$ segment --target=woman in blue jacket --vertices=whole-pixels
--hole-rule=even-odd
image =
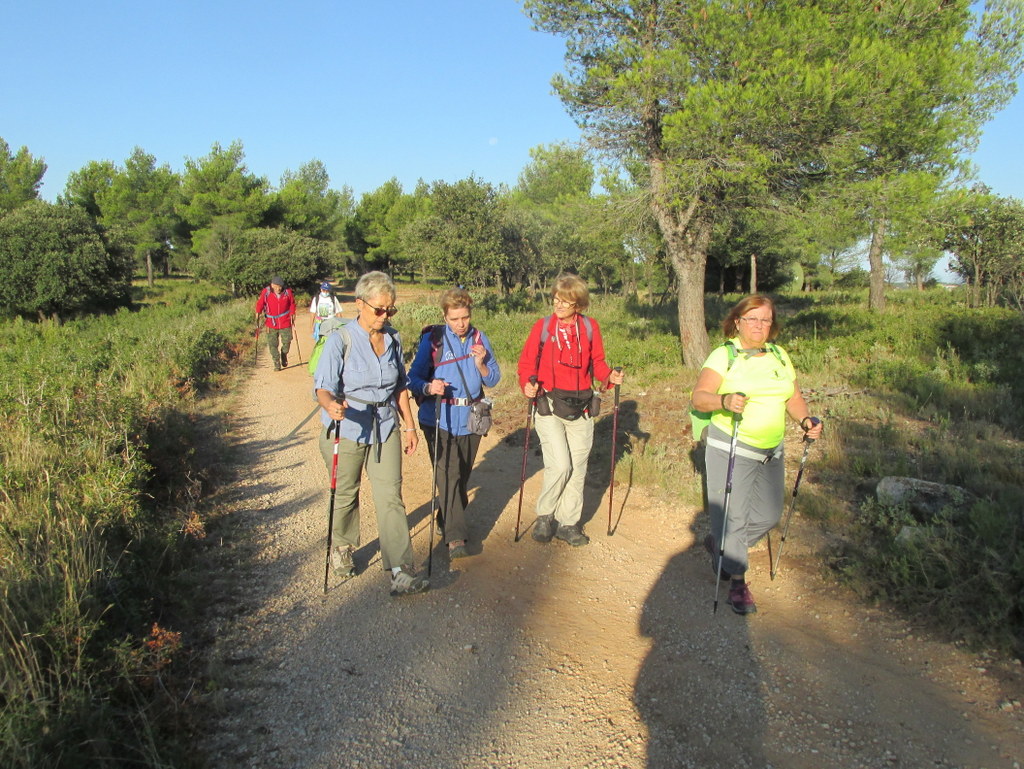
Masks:
[[[469,556],[467,548],[468,530],[465,513],[468,502],[468,483],[482,436],[469,431],[470,405],[484,397],[483,387],[494,387],[500,380],[501,372],[489,340],[471,324],[472,298],[462,287],[444,291],[440,302],[445,324],[424,328],[415,358],[409,372],[411,390],[421,401],[418,417],[432,460],[436,466],[439,500],[437,519],[451,559]],[[433,456],[436,441],[438,456]]]

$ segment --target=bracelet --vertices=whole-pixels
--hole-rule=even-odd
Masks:
[[[414,428],[407,428],[403,429],[403,432],[416,432],[416,429]]]
[[[721,406],[722,411],[726,408],[724,399],[726,394],[721,394],[720,396]]]

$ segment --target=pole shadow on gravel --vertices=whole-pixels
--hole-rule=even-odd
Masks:
[[[608,494],[611,483],[612,435],[614,420],[611,399],[606,397],[602,412],[595,425],[594,440],[588,468],[581,524],[591,524],[592,532],[603,535],[608,533]],[[619,405],[618,430],[615,441],[616,477],[611,513],[611,529],[612,535],[621,524],[630,525],[627,504],[632,484],[631,474],[619,474],[619,467],[636,446],[642,445],[650,438],[650,434],[640,430],[640,417],[637,400],[622,400]]]
[[[471,538],[468,545],[471,555],[476,556],[482,553],[491,534],[502,514],[515,516],[517,512],[525,433],[525,426],[503,437],[486,452],[479,454],[470,479],[471,499],[467,509],[467,517]],[[584,502],[581,525],[593,521],[590,536],[604,536],[607,532],[607,494],[609,489],[613,417],[606,403],[606,410],[597,420],[584,491]],[[635,442],[650,437],[639,430],[639,418],[636,401],[620,401],[616,455],[618,463],[631,451]],[[526,482],[529,486],[534,476],[544,473],[540,442],[532,425],[526,467]],[[524,494],[519,530],[520,540],[527,537],[536,519],[536,496],[529,487]],[[614,529],[622,520],[630,486],[630,478],[617,476],[612,512]],[[431,505],[430,500],[409,512],[410,525],[417,536],[428,536]],[[446,558],[435,528],[435,567],[439,558]]]
[[[486,452],[481,449],[471,474],[469,487],[470,501],[465,511],[470,535],[467,547],[473,557],[481,555],[487,548],[489,539],[502,514],[515,516],[519,491],[525,428],[521,428],[495,442]],[[429,537],[429,518],[433,502],[429,500],[409,511],[410,526],[415,539]],[[540,445],[535,432],[531,429],[526,475],[528,484],[533,475],[541,471]],[[519,538],[526,535],[535,518],[532,495],[527,491],[524,496]],[[436,525],[434,531],[434,566],[436,575],[439,561],[447,565],[447,556]],[[431,472],[428,459],[426,464],[415,472]],[[446,481],[440,474],[436,480],[440,486]],[[411,472],[407,466],[403,472]],[[425,454],[427,447],[421,446]]]

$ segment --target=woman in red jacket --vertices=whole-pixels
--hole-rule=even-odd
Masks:
[[[606,361],[600,329],[595,320],[581,313],[589,306],[589,292],[585,283],[576,275],[563,275],[557,279],[552,290],[553,314],[535,322],[524,345],[518,364],[519,381],[525,397],[537,400],[535,427],[541,443],[544,462],[543,487],[536,506],[537,517],[532,536],[538,542],[549,542],[554,536],[576,547],[590,543],[579,524],[582,511],[584,483],[594,432],[591,403],[598,396],[592,389],[592,381],[597,378],[606,388],[623,383],[623,371],[611,369]]]

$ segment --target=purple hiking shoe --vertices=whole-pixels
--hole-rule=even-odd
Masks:
[[[752,595],[746,582],[737,582],[733,581],[729,591],[728,602],[735,613],[743,615],[756,613],[757,609]]]

